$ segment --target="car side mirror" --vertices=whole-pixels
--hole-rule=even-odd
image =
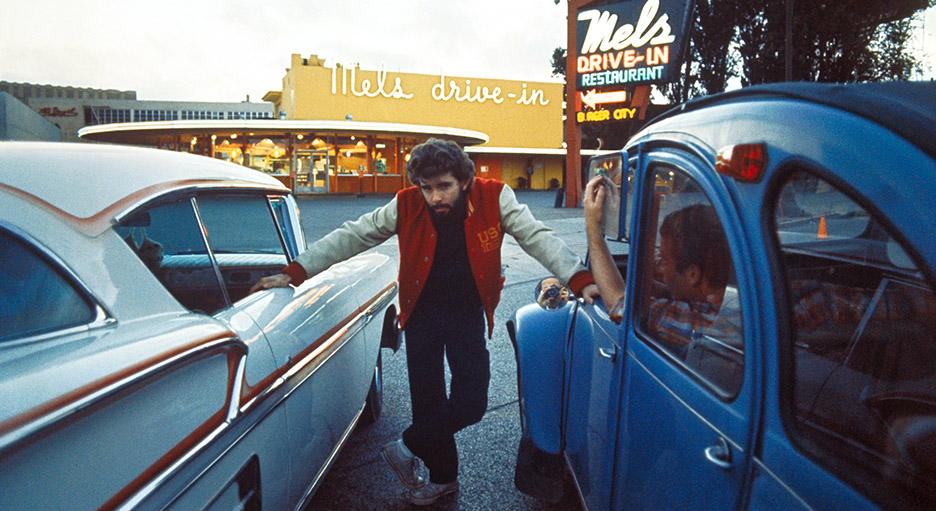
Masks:
[[[550,276],[540,281],[537,285],[534,292],[536,302],[543,308],[547,310],[556,310],[564,306],[570,300],[571,294],[568,288],[565,286],[555,277]]]

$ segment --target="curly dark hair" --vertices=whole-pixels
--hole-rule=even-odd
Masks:
[[[431,138],[425,142],[416,146],[410,154],[410,158],[406,166],[408,179],[412,183],[417,185],[424,179],[438,176],[450,172],[458,181],[463,183],[469,181],[475,174],[475,165],[460,146],[454,142],[435,138]]]
[[[682,272],[690,265],[697,266],[706,280],[714,287],[724,287],[730,278],[731,258],[726,237],[714,208],[710,205],[696,204],[669,214],[664,220],[660,228],[660,235],[671,239],[677,256],[676,270]]]

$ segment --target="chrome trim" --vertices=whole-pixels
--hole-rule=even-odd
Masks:
[[[383,291],[381,295],[377,297],[375,301],[368,307],[367,311],[369,315],[368,322],[378,313],[387,307],[392,300],[397,295],[398,284],[394,282]]]
[[[277,217],[277,214],[272,202],[270,195],[264,197],[268,212],[270,213],[272,221],[288,263],[292,261],[295,257],[293,252],[290,248],[287,241],[285,233],[283,233]],[[288,222],[288,214],[286,219]]]
[[[335,447],[330,454],[323,465],[315,476],[312,482],[294,509],[298,511],[302,510],[306,506],[313,495],[318,488],[324,477],[333,464],[348,439],[358,423],[364,411],[363,405],[349,426],[336,443]]]
[[[370,306],[356,315],[342,328],[335,333],[312,352],[304,357],[260,393],[242,406],[240,412],[245,413],[265,400],[281,388],[286,387],[286,391],[273,406],[274,408],[285,400],[348,342],[364,328],[367,324],[379,311],[388,306],[397,293],[397,285],[395,281],[391,286],[388,286]],[[298,380],[292,381],[297,375],[305,371],[309,371]]]
[[[357,322],[361,325],[336,348],[328,353],[328,357],[319,363],[301,380],[293,386],[284,376],[277,378],[275,382],[240,408],[235,419],[226,424],[231,427],[241,421],[250,418],[252,422],[221,452],[197,474],[177,494],[182,495],[210,470],[275,410],[285,403],[287,398],[304,382],[316,373],[323,364],[362,329],[361,318],[369,313],[370,307],[353,318],[348,324]],[[364,410],[363,405],[348,428],[339,440],[324,466],[329,467],[359,420]],[[303,358],[303,362],[321,353],[325,347],[329,347],[349,332],[351,328],[345,327],[338,331],[309,356]],[[303,500],[308,498],[318,485],[320,479],[328,470],[322,468]],[[288,384],[292,385],[290,389],[285,391],[281,397],[274,402],[268,400],[274,393]],[[385,301],[384,296],[397,294],[395,282],[375,303]],[[151,494],[159,486],[147,484],[140,492],[146,491]],[[292,376],[303,368],[298,365],[286,375]],[[255,417],[250,417],[249,413],[262,407]],[[141,495],[136,501],[143,501],[149,495]],[[197,448],[200,450],[205,448],[200,442]],[[165,481],[168,477],[160,477],[160,481]],[[173,465],[172,469],[178,471],[177,467]],[[125,506],[117,509],[130,509]],[[174,502],[174,497],[167,506]],[[185,458],[190,459],[192,455]]]
[[[285,199],[290,209],[294,214],[289,215],[288,221],[289,221],[296,246],[297,255],[306,250],[306,242],[301,225],[301,213],[295,198],[292,194],[285,195]]]
[[[164,507],[170,507],[175,500],[189,489],[218,463],[277,408],[284,403],[289,395],[303,382],[310,377],[338,350],[336,348],[304,378],[275,402],[267,402],[273,393],[286,385],[287,381],[283,377],[279,378],[265,390],[241,406],[233,418],[216,431],[211,433],[188,453],[143,487],[122,505],[117,510],[128,510],[145,499],[174,474],[186,463],[197,455],[226,430],[232,428],[240,422],[249,418],[253,421],[209,463],[185,485],[180,490]],[[356,316],[348,324],[355,322],[375,309],[374,305],[388,305],[389,299],[396,295],[397,284],[393,283],[370,307]],[[359,420],[364,410],[363,405],[349,427],[340,439],[325,465],[329,467]],[[329,345],[350,330],[346,327],[339,331],[314,352],[319,354],[324,346]],[[322,469],[303,500],[311,496],[327,469]],[[265,408],[257,413],[257,417],[249,417],[249,412],[261,408]],[[354,336],[350,335],[338,348],[342,346]],[[357,334],[362,328],[358,328],[353,334]]]
[[[153,202],[167,197],[200,191],[213,190],[223,191],[227,190],[248,191],[253,191],[264,194],[273,193],[285,196],[289,193],[288,189],[275,187],[271,185],[267,186],[262,184],[236,181],[213,180],[207,183],[191,184],[157,191],[147,197],[131,203],[120,212],[114,215],[113,224],[119,224],[139,209],[144,207]]]
[[[222,422],[219,427],[209,433],[192,448],[188,452],[181,456],[167,468],[148,482],[130,497],[122,503],[115,507],[114,509],[119,511],[130,510],[136,507],[153,493],[163,484],[174,475],[186,464],[203,451],[220,437],[231,425],[226,422]],[[194,483],[194,479],[186,488],[186,489]],[[183,489],[176,497],[184,493]]]
[[[289,382],[289,388],[283,397],[284,400],[313,375],[317,369],[326,363],[333,356],[348,342],[358,334],[367,324],[367,316],[372,314],[366,310],[359,313],[341,329],[284,373],[281,378],[284,384]],[[291,381],[301,373],[305,372],[310,367],[309,372],[295,381]]]
[[[2,341],[2,348],[14,347],[47,341],[58,338],[62,338],[80,334],[93,334],[96,330],[113,327],[117,324],[116,319],[108,316],[105,310],[99,305],[95,304],[95,318],[89,323],[29,336],[25,336],[17,338],[12,338]]]
[[[233,422],[239,416],[241,393],[245,378],[247,359],[246,351],[239,359],[236,367],[234,380],[229,397],[230,400],[225,421],[229,423]]]
[[[221,272],[219,264],[207,236],[207,229],[204,223],[195,197],[190,197],[189,201],[195,215],[201,236],[206,248],[209,259],[218,282],[224,299],[226,307],[230,307],[232,303]]]
[[[179,363],[229,344],[239,346],[243,352],[247,353],[247,345],[238,339],[229,337],[209,341],[163,360],[74,401],[66,406],[34,420],[30,423],[19,427],[0,437],[0,453],[62,421],[74,416],[120,392],[129,387],[173,369]]]

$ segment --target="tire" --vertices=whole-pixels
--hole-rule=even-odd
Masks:
[[[374,424],[379,418],[382,410],[383,392],[383,383],[382,379],[383,375],[381,350],[378,350],[378,355],[375,367],[374,374],[370,388],[368,392],[361,420],[365,424]]]

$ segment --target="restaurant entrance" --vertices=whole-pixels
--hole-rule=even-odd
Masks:
[[[296,150],[296,158],[295,189],[296,193],[328,193],[328,178],[327,174],[330,167],[328,150]]]

